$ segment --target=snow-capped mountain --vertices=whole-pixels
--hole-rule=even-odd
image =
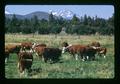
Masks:
[[[57,11],[49,10],[49,13],[51,13],[56,16],[60,16],[67,19],[71,19],[73,17],[74,13],[72,11],[68,10],[63,10]]]

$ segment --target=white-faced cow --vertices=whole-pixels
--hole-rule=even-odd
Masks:
[[[63,42],[62,47],[63,47],[62,52],[62,53],[67,52],[68,52],[73,55],[73,56],[77,61],[78,59],[78,57],[81,56],[81,58],[83,61],[89,59],[95,60],[95,55],[97,51],[96,52],[96,48],[92,47],[89,47],[85,45],[78,45],[80,44],[74,45],[68,45],[68,43],[67,42]]]
[[[44,50],[45,47],[46,49],[47,45],[45,44],[37,44],[39,45],[35,45],[32,49],[33,51],[36,55],[37,56],[41,59],[44,57],[42,57]]]
[[[29,42],[22,42],[21,45],[21,51],[25,50],[23,51],[28,50],[32,50],[32,47],[35,46],[35,43]]]
[[[33,60],[33,57],[32,52],[28,52],[20,51],[18,55],[18,59],[19,57],[18,62],[18,67],[20,74],[20,75],[24,74],[25,69],[29,70],[28,71],[28,73],[31,69],[32,64]]]

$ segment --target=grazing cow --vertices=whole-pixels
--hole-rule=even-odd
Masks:
[[[11,53],[15,53],[18,54],[21,48],[21,45],[16,45],[10,44],[12,45],[8,44],[10,45],[5,45],[5,64],[7,62],[9,58],[9,54]]]
[[[28,50],[32,49],[32,48],[35,44],[36,43],[28,42],[22,42],[21,45],[21,50],[30,49]]]
[[[102,56],[103,53],[104,57],[105,58],[106,58],[107,48],[101,47],[97,49],[98,55],[101,56]]]
[[[23,51],[19,52],[18,57],[19,58],[18,61],[18,66],[19,72],[24,74],[24,70],[27,69],[29,71],[30,71],[32,64],[33,60],[33,56],[31,52],[21,52]]]
[[[85,45],[71,45],[66,47],[66,48],[65,45],[68,45],[68,43],[64,42],[62,46],[64,46],[62,50],[62,53],[64,53],[66,51],[66,52],[69,52],[70,54],[72,54],[75,59],[78,60],[78,56],[81,56],[81,59],[84,61],[84,60],[87,60],[88,58],[94,60],[95,59],[96,49],[94,47],[85,46]],[[66,44],[64,45],[64,44]]]
[[[54,62],[60,61],[59,60],[60,55],[61,57],[61,50],[58,48],[44,48],[43,57],[44,57],[44,61],[47,62],[49,60],[53,61]]]

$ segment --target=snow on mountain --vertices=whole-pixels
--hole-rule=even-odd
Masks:
[[[74,13],[72,11],[68,10],[63,10],[57,11],[49,10],[49,13],[51,13],[56,16],[62,16],[63,18],[70,19],[73,17]]]

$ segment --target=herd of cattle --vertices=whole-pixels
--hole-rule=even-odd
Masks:
[[[30,42],[24,42],[22,43],[18,45],[16,43],[16,45],[11,44],[5,45],[5,63],[7,63],[9,58],[9,54],[12,53],[16,53],[18,56],[18,68],[20,72],[20,73],[24,72],[25,68],[26,69],[30,70],[33,62],[33,53],[35,53],[40,59],[44,60],[44,62],[50,61],[55,62],[59,61],[60,56],[63,54],[63,53],[68,52],[77,60],[78,60],[80,56],[82,60],[82,61],[91,60],[95,60],[95,54],[99,54],[97,55],[102,56],[103,53],[104,59],[107,51],[107,50],[105,47],[101,47],[101,44],[98,42],[92,42],[91,44],[85,45],[75,44],[77,45],[71,45],[70,43],[70,46],[67,42],[63,42],[61,46],[62,47],[61,49],[59,48],[48,47],[46,44],[38,44]]]

